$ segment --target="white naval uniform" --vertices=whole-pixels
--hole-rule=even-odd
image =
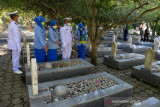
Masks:
[[[18,71],[19,69],[18,68],[19,66],[20,52],[17,51],[20,50],[21,50],[21,38],[19,30],[18,25],[15,21],[13,21],[9,24],[8,29],[8,47],[7,48],[11,50],[12,50],[12,57],[13,71]]]
[[[72,26],[67,26],[65,23],[64,26],[60,28],[61,43],[62,45],[62,60],[66,60],[70,59],[72,47],[72,41],[73,35],[72,30]]]

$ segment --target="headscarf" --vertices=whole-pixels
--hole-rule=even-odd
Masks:
[[[80,37],[82,35],[82,31],[83,29],[84,30],[83,24],[81,23],[78,24],[78,25],[78,29],[80,32]],[[81,31],[79,28],[83,28],[82,29]]]
[[[55,31],[57,30],[52,27],[57,23],[55,22],[57,21],[53,20],[51,22],[50,20],[50,25],[52,30]]]
[[[45,31],[42,24],[40,23],[45,22],[45,18],[44,18],[41,16],[37,17],[37,15],[34,19],[38,26],[39,26]]]

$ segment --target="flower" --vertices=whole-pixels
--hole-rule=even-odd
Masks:
[[[96,83],[100,82],[101,81],[97,80]]]

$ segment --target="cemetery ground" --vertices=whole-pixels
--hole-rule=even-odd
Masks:
[[[28,91],[25,81],[25,77],[23,73],[23,75],[18,75],[14,74],[12,70],[12,66],[10,54],[6,52],[6,53],[0,56],[0,107],[27,107],[29,106]],[[99,57],[101,58],[98,58],[98,65],[94,67],[94,72],[97,73],[103,72],[107,72],[120,79],[128,83],[133,86],[134,86],[132,95],[133,99],[142,101],[150,97],[154,97],[158,99],[160,99],[160,89],[149,84],[141,81],[131,76],[131,68],[127,69],[120,70],[109,67],[107,65],[103,64],[103,57]],[[75,52],[73,56],[73,58],[77,58],[77,52]],[[86,61],[90,62],[90,58],[88,57],[86,57]],[[0,45],[3,45],[7,43],[4,43]]]

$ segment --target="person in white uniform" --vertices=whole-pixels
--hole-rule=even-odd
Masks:
[[[69,18],[65,18],[65,22],[64,26],[60,28],[60,33],[62,48],[62,60],[66,60],[70,59],[72,48],[73,34],[72,30],[72,26],[70,26],[71,20],[73,19]]]
[[[22,74],[23,72],[19,70],[19,62],[21,50],[21,38],[17,22],[18,22],[18,16],[19,18],[18,11],[16,11],[10,14],[9,15],[12,20],[13,21],[9,24],[8,29],[8,44],[7,48],[11,50],[12,52],[12,59],[13,69],[14,73],[18,74]]]

